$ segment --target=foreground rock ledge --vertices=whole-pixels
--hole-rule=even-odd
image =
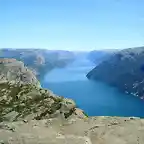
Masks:
[[[69,118],[62,121],[58,118],[49,119],[45,120],[32,120],[27,122],[23,121],[19,121],[11,123],[2,122],[0,125],[0,137],[1,143],[6,144],[143,144],[144,142],[144,121],[143,119],[135,118],[131,118],[109,117],[93,117],[85,119],[81,119],[74,115],[71,115]]]

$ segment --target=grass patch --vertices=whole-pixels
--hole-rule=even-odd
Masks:
[[[87,113],[83,112],[83,114],[87,117],[89,117]]]

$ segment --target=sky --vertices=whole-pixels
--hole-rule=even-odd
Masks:
[[[144,46],[144,0],[0,0],[0,48],[45,48],[55,50],[53,49],[76,50],[82,50],[105,49],[117,49],[133,47]]]

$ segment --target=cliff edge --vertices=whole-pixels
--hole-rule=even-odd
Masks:
[[[13,121],[25,119],[30,119],[28,120],[36,119],[40,120],[41,119],[48,118],[56,116],[61,115],[65,118],[69,117],[74,111],[76,107],[75,102],[72,100],[68,99],[58,96],[55,95],[50,91],[46,89],[42,89],[40,86],[38,81],[35,76],[30,70],[25,67],[23,63],[14,59],[0,59],[0,112],[0,121],[9,120]]]
[[[87,117],[82,110],[77,108],[74,101],[54,94],[49,90],[41,88],[38,82],[33,73],[25,67],[23,63],[14,59],[1,59],[0,68],[0,75],[3,75],[0,80],[0,144],[110,144],[114,143],[119,144],[143,144],[144,142],[143,134],[144,130],[144,120],[137,118],[129,118],[107,117]],[[30,72],[30,75],[25,73]],[[23,80],[23,74],[25,78]]]

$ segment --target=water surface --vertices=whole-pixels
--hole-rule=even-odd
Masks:
[[[86,78],[86,75],[94,66],[91,62],[85,59],[77,59],[75,62],[69,65],[65,68],[59,69],[55,69],[46,75],[45,80],[42,84],[42,86],[51,90],[55,93],[57,94],[65,97],[74,99],[76,101],[77,105],[91,116],[137,116],[144,117],[144,102],[136,97],[119,92],[116,88],[110,86],[104,83],[96,81],[91,81]]]

